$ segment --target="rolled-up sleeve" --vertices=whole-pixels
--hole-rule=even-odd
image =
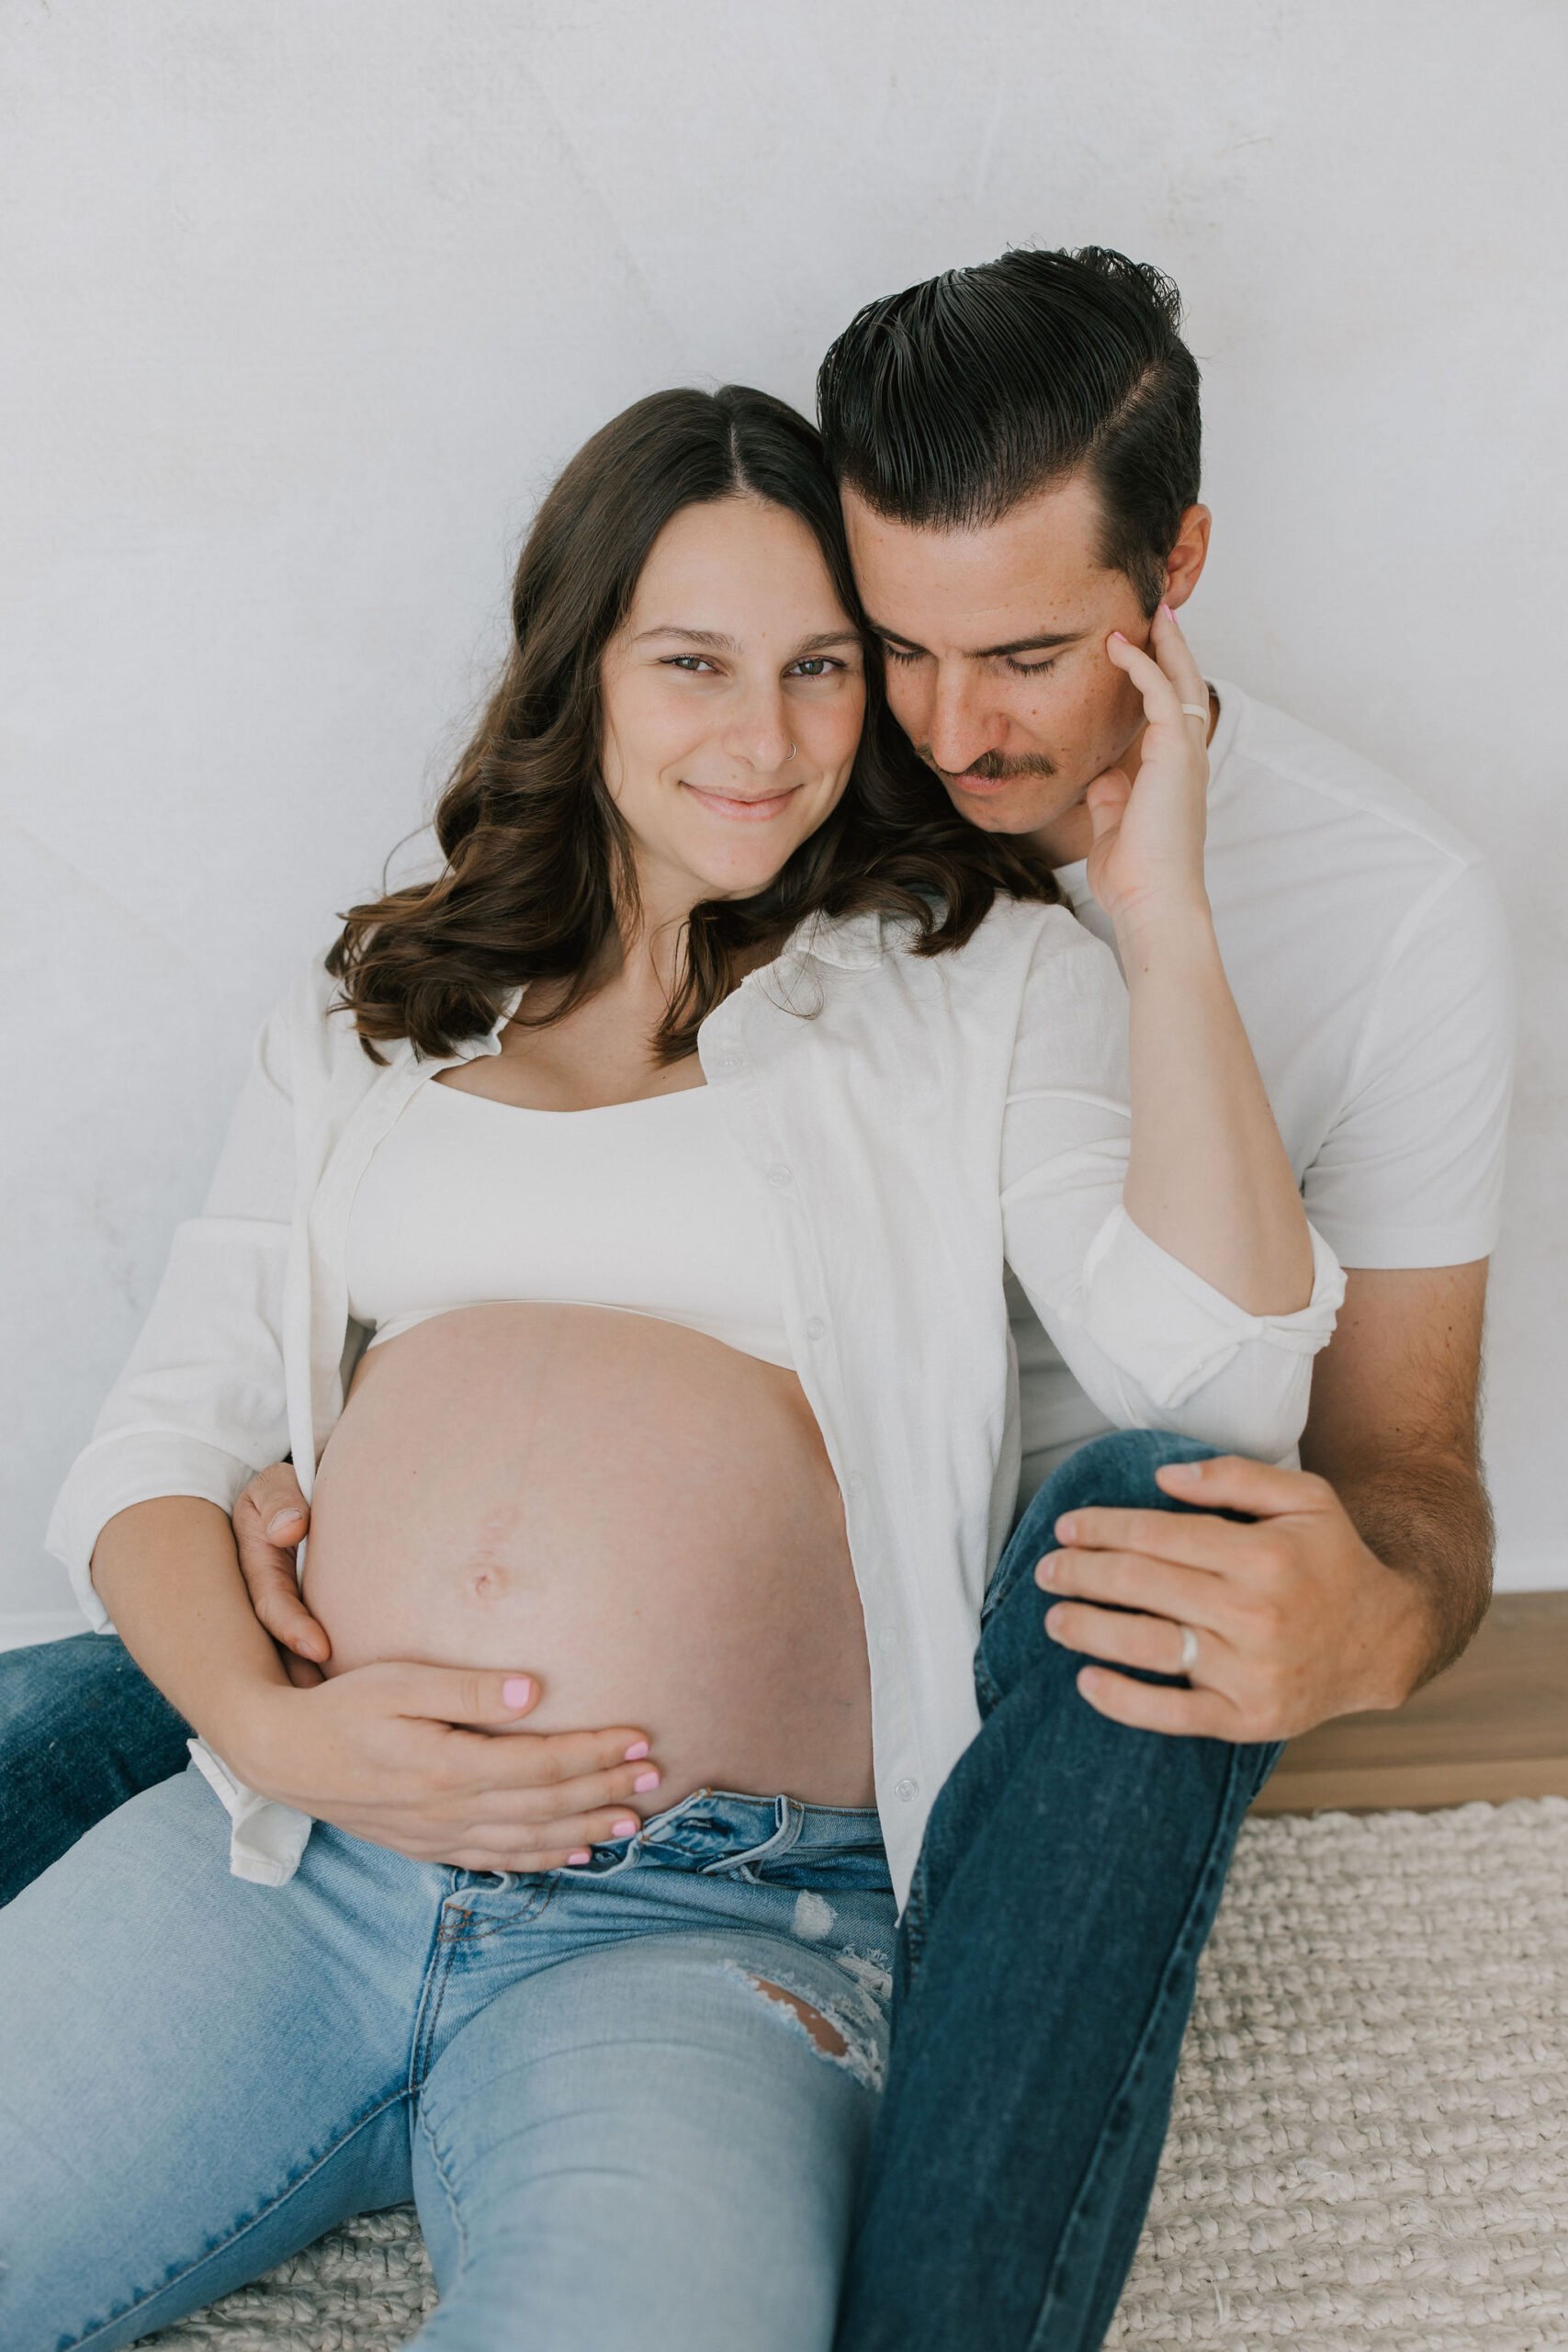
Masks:
[[[89,1577],[93,1549],[107,1521],[136,1503],[170,1496],[196,1496],[229,1511],[251,1476],[288,1451],[281,1328],[283,1292],[290,1244],[295,1179],[294,1120],[289,1079],[289,1018],[285,1009],[264,1027],[202,1214],[176,1229],[167,1267],[145,1325],[57,1499],[46,1539],[50,1552],[68,1568],[79,1602],[96,1629],[109,1623]]]
[[[1280,1460],[1292,1450],[1306,1421],[1313,1359],[1331,1335],[1344,1291],[1343,1272],[1325,1240],[1313,1232],[1314,1287],[1308,1305],[1291,1315],[1256,1317],[1240,1307],[1145,1235],[1121,1205],[1131,1139],[1124,988],[1109,950],[1082,932],[1066,954],[1059,937],[1037,956],[1026,987],[1005,1114],[1001,1167],[1004,1240],[1008,1261],[1069,1370],[1100,1410],[1118,1427],[1159,1427],[1260,1459]]]

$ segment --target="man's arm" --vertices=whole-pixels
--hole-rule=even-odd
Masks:
[[[1111,1719],[1171,1734],[1262,1743],[1294,1736],[1337,1714],[1393,1707],[1461,1653],[1484,1612],[1491,1587],[1491,1520],[1477,1461],[1476,1407],[1486,1262],[1444,1269],[1352,1272],[1336,1337],[1316,1363],[1301,1473],[1230,1457],[1160,1470],[1159,1484],[1197,1515],[1080,1510],[1056,1524],[1060,1549],[1042,1560],[1035,1579],[1055,1600],[1045,1620],[1052,1639],[1100,1661],[1078,1677],[1082,1696]],[[1184,1626],[1198,1635],[1198,1660],[1187,1688],[1149,1685],[1111,1670],[1118,1665],[1180,1673]],[[1254,1526],[1207,1515],[1204,1509],[1248,1513]]]
[[[1303,1464],[1329,1481],[1366,1544],[1385,1565],[1407,1578],[1421,1600],[1428,1640],[1404,1696],[1456,1660],[1472,1638],[1490,1603],[1494,1522],[1480,1468],[1478,1393],[1488,1261],[1465,1265],[1436,1269],[1351,1271],[1335,1337],[1314,1366],[1308,1422],[1301,1443]]]

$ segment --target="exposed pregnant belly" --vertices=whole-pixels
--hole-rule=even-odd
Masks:
[[[544,1695],[524,1727],[539,1731],[633,1723],[646,1731],[663,1775],[660,1804],[705,1784],[849,1806],[872,1803],[869,1679],[863,1617],[845,1539],[841,1503],[817,1424],[795,1375],[685,1329],[632,1314],[581,1306],[489,1306],[429,1319],[365,1356],[317,1472],[303,1589],[333,1641],[334,1671],[389,1657],[533,1671]]]

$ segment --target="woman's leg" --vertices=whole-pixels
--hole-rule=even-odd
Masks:
[[[432,2071],[416,2121],[413,2178],[443,2301],[417,2341],[422,2352],[827,2352],[855,2188],[874,2112],[885,2035],[880,2000],[852,1999],[853,1984],[828,1953],[784,1937],[725,1933],[649,1936],[562,1962],[502,1994],[456,2036]]]
[[[5,2060],[0,2071],[0,2342],[21,2352],[126,2346],[253,2278],[346,2215],[410,2195],[407,2111],[410,2042],[436,1910],[422,1867],[332,1831],[315,1833],[296,1880],[282,1889],[260,1888],[230,1876],[228,1816],[194,1770],[149,1791],[109,1816],[0,1914],[0,1983],[5,1984]]]

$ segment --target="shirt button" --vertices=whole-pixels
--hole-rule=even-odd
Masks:
[[[827,1327],[821,1317],[812,1317],[807,1320],[805,1328],[809,1340],[816,1341],[822,1340]]]
[[[895,1783],[894,1793],[899,1801],[908,1803],[918,1795],[918,1781],[905,1777]]]
[[[720,1057],[718,1066],[724,1069],[732,1069],[739,1067],[739,1057],[733,1054],[727,1054]]]
[[[785,1165],[779,1162],[769,1169],[767,1178],[768,1183],[776,1189],[782,1189],[788,1186],[792,1181],[792,1170]]]

